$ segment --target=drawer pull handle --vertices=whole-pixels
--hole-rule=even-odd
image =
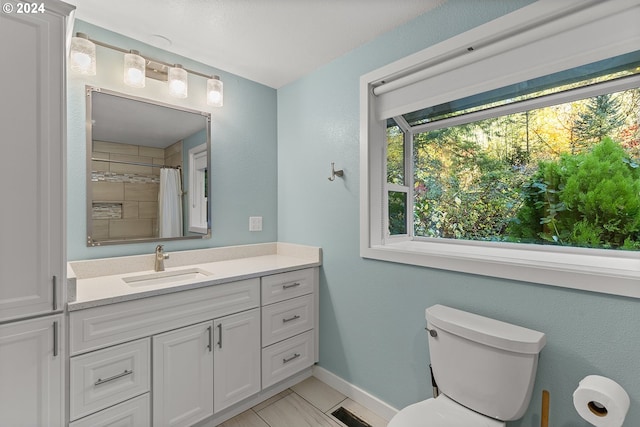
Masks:
[[[295,315],[289,318],[284,318],[283,317],[282,322],[285,323],[299,319],[300,319],[300,315]]]
[[[288,358],[283,358],[283,364],[285,364],[298,358],[302,355],[298,353],[295,353],[294,355]]]
[[[219,334],[219,340],[217,344],[220,349],[222,349],[222,325],[221,323],[217,325],[218,330]]]
[[[301,283],[300,282],[296,282],[291,284],[286,284],[282,285],[282,289],[285,290],[287,289],[296,287],[301,285]]]
[[[122,377],[127,376],[133,374],[133,370],[126,370],[125,368],[124,372],[120,373],[108,378],[104,379],[99,378],[94,384],[94,386],[98,386],[104,384]]]
[[[212,339],[213,331],[211,326],[209,326],[208,328],[207,326],[208,336],[208,343],[207,348],[211,353],[212,349]]]

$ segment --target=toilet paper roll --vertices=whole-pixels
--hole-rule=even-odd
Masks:
[[[599,427],[621,427],[623,423],[630,405],[630,400],[628,395],[624,389],[616,382],[608,378],[596,375],[592,375],[584,378],[579,384],[573,395],[574,405],[579,415],[585,420],[594,426]]]

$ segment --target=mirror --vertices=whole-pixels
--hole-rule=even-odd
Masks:
[[[88,86],[87,91],[87,240],[88,246],[210,237],[210,203],[208,179],[210,164],[210,113],[181,108]]]

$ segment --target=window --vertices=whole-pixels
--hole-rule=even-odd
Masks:
[[[548,76],[535,82],[527,82],[509,90],[500,89],[387,120],[387,186],[389,235],[408,234],[405,218],[412,218],[412,235],[416,237],[561,245],[610,249],[640,249],[640,86],[640,51]],[[411,165],[412,179],[405,179],[404,163]],[[411,203],[406,202],[409,187],[413,195]],[[405,139],[412,150],[405,150]]]
[[[640,14],[640,7],[613,0],[608,10],[597,4],[533,5],[361,78],[362,107],[362,197],[361,255],[366,257],[479,274],[640,297],[640,51],[636,51],[640,35],[630,29]],[[607,28],[621,28],[605,37],[597,29],[608,23]]]

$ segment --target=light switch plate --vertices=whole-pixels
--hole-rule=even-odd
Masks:
[[[262,231],[262,217],[260,216],[251,216],[253,217],[249,217],[249,231]]]

